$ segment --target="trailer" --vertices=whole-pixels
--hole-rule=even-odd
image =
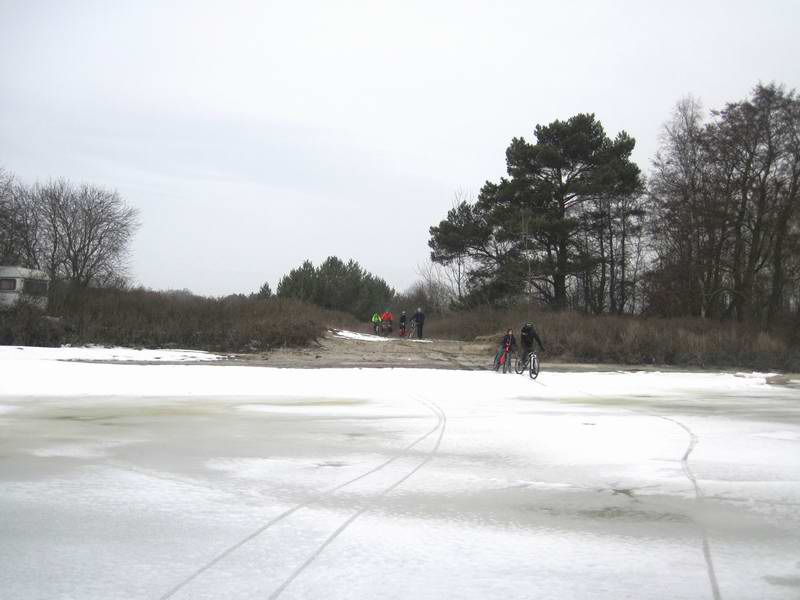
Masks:
[[[42,271],[16,266],[0,266],[0,309],[7,309],[14,306],[23,299],[36,305],[43,309],[47,308],[48,293],[50,281],[48,275]]]

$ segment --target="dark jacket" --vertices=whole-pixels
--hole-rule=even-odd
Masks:
[[[399,321],[400,324],[405,325],[406,323],[407,318],[405,314],[401,314]]]
[[[507,344],[510,351],[515,351],[517,347],[516,337],[512,334],[507,334],[502,338],[501,345],[501,350],[502,352],[505,348]]]
[[[423,312],[419,311],[416,311],[413,317],[413,319],[416,323],[423,324],[425,320],[425,316]]]
[[[521,330],[521,338],[522,346],[527,349],[532,349],[534,341],[536,341],[541,349],[544,350],[541,340],[533,326],[523,326]]]

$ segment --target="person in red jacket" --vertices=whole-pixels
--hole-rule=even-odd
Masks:
[[[393,330],[393,315],[389,309],[387,308],[381,316],[381,320],[382,324],[387,324],[386,327],[388,327],[388,331],[390,334]]]

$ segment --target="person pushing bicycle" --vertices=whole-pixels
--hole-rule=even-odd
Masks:
[[[511,365],[507,362],[511,360],[510,356],[512,352],[516,352],[517,346],[516,338],[513,334],[513,331],[510,327],[502,339],[495,358],[494,365],[494,370],[498,371],[502,365],[504,368],[504,372],[511,373]]]

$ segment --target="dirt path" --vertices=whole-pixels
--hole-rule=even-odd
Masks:
[[[360,333],[351,338],[353,332],[341,332],[332,329],[316,342],[305,348],[282,348],[256,354],[227,354],[225,360],[196,362],[189,361],[173,362],[164,359],[157,364],[198,364],[222,366],[249,366],[287,368],[419,368],[457,370],[489,370],[501,336],[481,338],[471,341],[443,340],[439,339],[418,341],[396,337],[382,338]],[[640,371],[710,372],[728,372],[747,371],[747,369],[709,369],[664,365],[633,365],[567,362],[551,358],[544,351],[540,356],[543,371],[557,372]],[[768,383],[797,385],[800,381],[800,374],[786,373]],[[124,364],[156,364],[153,361],[140,361],[130,360]],[[74,359],[78,362],[113,362],[117,361]]]
[[[230,359],[215,364],[226,365],[234,364],[241,365],[304,368],[389,368],[393,367],[472,370],[490,370],[497,343],[486,338],[473,341],[435,340],[417,341],[394,337],[381,342],[371,339],[353,339],[342,337],[335,330],[331,330],[317,343],[302,349],[293,348],[279,349],[265,353],[232,355]],[[541,355],[543,368],[553,371],[569,371],[668,370],[685,371],[688,369],[659,366],[648,366],[554,362],[549,361],[546,352]],[[373,337],[359,334],[366,338]]]
[[[305,348],[289,348],[251,355],[233,355],[230,360],[218,364],[236,364],[281,367],[310,368],[355,368],[359,367],[382,368],[396,367],[450,369],[484,369],[490,366],[494,350],[489,342],[465,342],[446,340],[429,340],[417,341],[394,337],[379,341],[368,339],[361,340],[341,337],[332,329],[317,343]]]

